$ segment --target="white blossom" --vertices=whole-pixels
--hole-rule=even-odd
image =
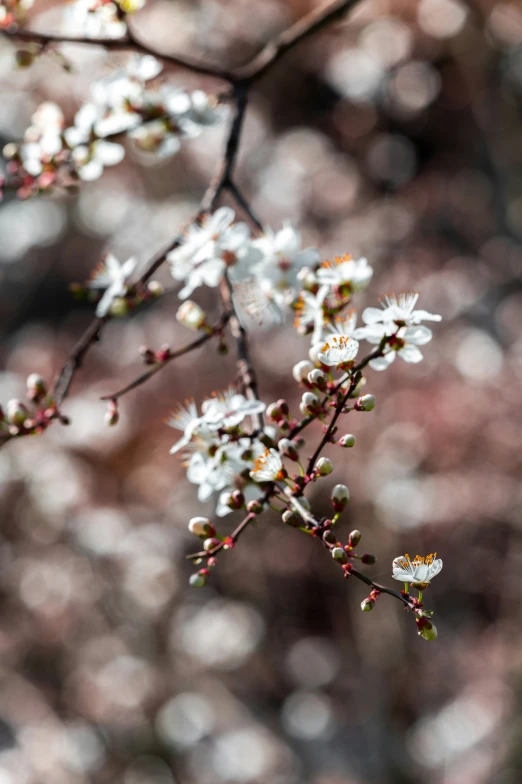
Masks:
[[[254,399],[248,399],[243,395],[236,392],[233,388],[229,388],[215,397],[205,400],[202,405],[202,422],[211,430],[216,430],[224,428],[233,428],[240,424],[246,416],[250,416],[261,413],[265,410],[266,404],[261,401]]]
[[[295,312],[295,326],[304,329],[309,329],[312,325],[312,345],[319,343],[322,339],[324,324],[324,301],[328,292],[328,286],[322,286],[315,295],[305,290],[301,291],[298,297],[293,304],[293,308]]]
[[[194,434],[201,423],[201,419],[198,414],[197,407],[193,399],[185,400],[185,406],[180,405],[170,416],[167,422],[169,426],[182,431],[184,435],[170,448],[170,454],[174,454],[189,444]]]
[[[424,557],[416,555],[412,562],[408,554],[395,558],[393,562],[393,578],[399,581],[415,584],[424,585],[429,584],[434,577],[441,571],[443,564],[442,560],[436,558],[437,552]]]
[[[131,258],[121,264],[113,254],[108,253],[90,281],[88,281],[87,286],[94,289],[106,289],[96,308],[96,315],[101,318],[106,315],[109,311],[115,297],[123,297],[127,294],[128,281],[135,270],[137,265],[137,259]]]
[[[373,275],[373,270],[366,258],[360,258],[356,260],[347,254],[341,257],[336,257],[333,262],[329,261],[322,262],[316,274],[318,280],[321,285],[336,286],[350,285],[350,289],[355,292],[360,291],[367,287]]]
[[[255,460],[253,470],[249,473],[253,480],[257,482],[266,482],[275,481],[284,477],[284,473],[283,464],[281,456],[277,450],[266,448],[264,452]]]
[[[441,321],[441,316],[436,314],[432,314],[424,310],[414,310],[419,294],[414,292],[404,292],[397,295],[393,294],[385,295],[381,301],[381,309],[371,307],[367,308],[363,311],[362,318],[365,324],[384,323],[392,322],[398,326],[412,326],[420,324],[423,321],[431,321],[436,322]]]
[[[250,238],[250,230],[245,223],[234,223],[235,214],[233,210],[225,207],[204,218],[200,224],[194,224],[189,227],[186,237],[182,245],[169,253],[167,257],[174,279],[184,281],[185,285],[179,293],[181,300],[189,297],[196,288],[202,285],[217,287],[228,269],[235,280],[247,277],[249,266],[261,258],[261,252],[253,247]]]
[[[348,335],[334,335],[330,338],[322,345],[318,355],[320,362],[325,365],[337,367],[353,360],[357,354],[359,346],[358,341]]]

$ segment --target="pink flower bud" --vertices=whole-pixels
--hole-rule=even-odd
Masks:
[[[220,540],[214,537],[208,537],[203,543],[203,549],[207,552],[211,551],[212,550],[217,546],[220,544]]]
[[[192,517],[188,524],[188,528],[190,532],[196,535],[201,537],[206,536],[215,536],[215,529],[209,519],[205,517]]]
[[[348,557],[345,552],[343,548],[339,547],[334,547],[331,552],[333,559],[340,563],[345,564],[348,562]]]
[[[206,324],[206,313],[198,304],[190,300],[186,300],[179,308],[176,314],[176,318],[178,322],[191,329],[198,330]]]
[[[357,529],[352,531],[349,535],[348,540],[348,545],[352,548],[356,547],[360,541],[361,539],[361,532]]]
[[[356,437],[351,434],[345,434],[338,440],[338,444],[342,447],[346,448],[350,448],[354,446],[356,442]]]
[[[264,509],[263,505],[260,501],[256,500],[251,500],[247,505],[247,510],[249,514],[253,514],[257,515],[262,513]]]
[[[295,380],[299,383],[307,380],[308,375],[314,368],[312,362],[307,360],[303,360],[295,364],[292,371],[292,374]]]
[[[27,407],[18,399],[10,399],[6,406],[6,417],[9,422],[15,425],[22,425],[29,414]]]
[[[334,486],[332,491],[331,496],[332,503],[336,512],[342,512],[346,507],[350,499],[350,492],[347,486],[343,484],[338,484]]]
[[[44,398],[47,393],[47,388],[44,380],[37,372],[29,375],[26,382],[27,396],[30,400],[36,403],[40,402]]]
[[[374,409],[376,404],[376,400],[374,396],[370,394],[366,394],[358,398],[355,404],[355,409],[359,411],[370,411]]]
[[[281,438],[278,444],[278,448],[281,454],[286,457],[294,461],[299,461],[299,456],[294,444],[292,441],[286,438]]]
[[[282,515],[283,522],[291,527],[298,528],[301,524],[301,520],[299,516],[295,512],[291,510],[286,510]]]
[[[330,459],[325,457],[321,457],[316,464],[316,468],[320,476],[325,476],[329,474],[333,471],[333,464]]]
[[[204,587],[206,584],[210,575],[207,569],[203,569],[190,576],[189,582],[192,587]]]

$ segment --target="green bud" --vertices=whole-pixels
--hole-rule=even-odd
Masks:
[[[343,548],[339,547],[335,547],[331,552],[333,559],[340,563],[348,563],[348,558]]]

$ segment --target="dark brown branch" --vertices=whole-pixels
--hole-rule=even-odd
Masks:
[[[102,396],[100,400],[116,400],[146,382],[155,375],[170,362],[195,350],[203,345],[213,337],[221,333],[231,318],[231,313],[227,310],[222,316],[218,323],[207,332],[195,340],[174,352],[170,353],[164,360],[158,363],[135,379],[126,386],[119,390],[111,394]]]
[[[66,36],[59,34],[41,32],[30,30],[1,30],[2,34],[17,40],[36,43],[46,46],[54,44],[72,44],[98,46],[110,51],[116,51],[129,50],[158,57],[168,62],[196,73],[213,77],[230,82],[234,81],[233,74],[216,66],[208,65],[188,56],[184,56],[162,52],[148,46],[139,39],[129,26],[127,20],[128,32],[125,37],[113,39],[109,38],[94,38],[82,36]]]
[[[333,393],[337,392],[349,377],[350,375],[354,375],[368,365],[371,360],[378,357],[383,353],[380,347],[373,351],[351,369],[351,371],[340,379],[332,391]],[[297,435],[317,418],[312,415],[306,416],[292,428],[287,437],[292,440]],[[326,395],[320,403],[321,407],[325,405],[328,402],[330,395]]]
[[[332,23],[340,19],[360,1],[358,0],[335,0],[337,1],[314,10],[293,25],[267,44],[250,62],[241,67],[234,70],[233,75],[234,79],[252,83],[259,79],[287,52],[305,39],[313,35]]]
[[[239,189],[235,182],[231,180],[227,184],[227,189],[232,197],[243,210],[250,221],[253,225],[260,233],[264,233],[264,227],[260,219],[257,215],[244,195]]]
[[[343,409],[358,383],[357,375],[354,375],[347,391],[343,397],[337,404],[335,408],[335,412],[326,430],[324,435],[310,459],[308,464],[306,473],[310,475],[314,468],[316,461],[321,453],[324,446],[330,442],[330,438],[336,423]]]

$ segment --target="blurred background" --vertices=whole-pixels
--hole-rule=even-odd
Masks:
[[[521,475],[522,285],[522,7],[517,0],[364,0],[345,21],[300,46],[266,75],[253,92],[239,159],[238,179],[263,221],[276,229],[288,217],[325,258],[348,252],[367,256],[376,271],[371,286],[355,303],[361,309],[388,291],[418,290],[423,308],[444,315],[420,366],[396,362],[386,373],[369,372],[367,388],[378,400],[376,411],[344,423],[358,437],[355,450],[333,450],[335,482],[347,482],[353,494],[342,530],[361,529],[364,548],[379,557],[366,574],[389,584],[393,556],[438,551],[445,568],[427,593],[426,604],[437,612],[438,642],[426,644],[398,603],[384,595],[371,615],[360,613],[365,585],[343,579],[321,547],[267,514],[220,563],[206,589],[189,589],[185,554],[195,548],[186,523],[193,515],[213,512],[213,504],[202,508],[178,458],[167,453],[177,434],[163,422],[177,402],[191,395],[198,400],[229,383],[235,357],[218,358],[213,344],[172,364],[147,385],[122,399],[120,425],[106,428],[100,395],[114,391],[141,371],[140,345],[181,347],[192,335],[175,321],[176,293],[106,327],[101,344],[92,350],[63,408],[73,424],[12,443],[0,451],[0,784],[216,784],[517,784],[522,780]],[[22,395],[30,371],[52,378],[92,316],[92,306],[75,302],[67,286],[86,279],[104,251],[144,261],[170,238],[198,204],[220,150],[225,127],[220,126],[184,143],[180,155],[158,163],[129,146],[126,160],[72,196],[18,201],[9,195],[0,208],[0,400]],[[240,63],[316,4],[308,0],[150,0],[132,23],[141,36],[165,50],[189,53],[226,66]],[[125,54],[78,46],[62,47],[75,69],[68,75],[48,56],[29,69],[15,71],[13,43],[0,40],[1,143],[20,139],[40,101],[55,100],[71,122],[93,79],[125,61]],[[296,411],[300,394],[289,373],[294,362],[307,356],[308,341],[289,328],[255,327],[251,338],[264,401],[287,397]],[[36,2],[40,30],[63,30],[64,3]],[[170,67],[165,73],[176,84],[218,92],[224,85]],[[328,512],[327,481],[312,499],[318,514]],[[212,308],[212,299],[197,291],[196,300]],[[231,531],[237,521],[232,514],[222,526]]]

